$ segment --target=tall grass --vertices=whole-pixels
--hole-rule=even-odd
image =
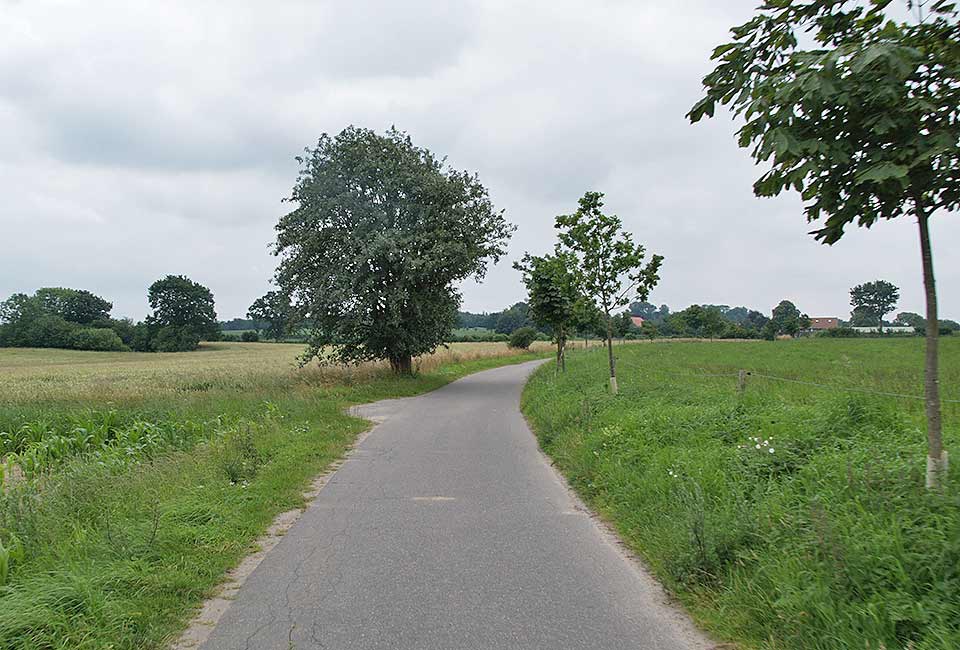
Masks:
[[[343,414],[349,404],[421,393],[475,370],[533,358],[500,345],[457,345],[421,361],[418,376],[400,379],[378,365],[353,368],[297,368],[295,361],[303,346],[214,343],[195,353],[156,355],[69,352],[57,350],[0,350],[0,442],[7,469],[0,495],[0,648],[29,650],[55,648],[164,648],[199,602],[250,547],[278,513],[302,505],[304,486],[342,453],[367,423]]]
[[[806,649],[888,648],[943,649],[960,647],[960,473],[955,463],[944,494],[924,491],[923,401],[854,392],[849,387],[922,396],[922,349],[919,341],[804,340],[791,342],[695,343],[634,346],[620,349],[621,395],[611,398],[604,389],[604,358],[594,351],[570,357],[566,375],[555,376],[549,365],[539,370],[524,393],[524,408],[543,446],[581,494],[611,522],[709,630],[744,647]],[[960,400],[960,341],[947,340],[943,342],[943,391],[945,399]],[[744,394],[737,392],[737,369],[836,386],[831,389],[749,376]],[[950,402],[944,406],[946,447],[957,447],[960,410]]]

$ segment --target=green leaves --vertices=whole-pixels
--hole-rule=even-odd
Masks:
[[[475,175],[446,168],[430,151],[414,146],[408,135],[393,128],[382,135],[351,126],[335,136],[324,134],[301,161],[301,171],[289,201],[299,206],[279,220],[275,253],[281,258],[275,279],[281,293],[291,298],[293,310],[312,325],[307,359],[322,355],[332,361],[351,363],[385,358],[398,369],[409,369],[409,358],[435,350],[454,327],[460,296],[453,284],[470,276],[481,278],[490,262],[500,258],[514,229],[493,206],[485,189]]]
[[[579,208],[574,214],[557,216],[556,223],[560,243],[558,250],[571,255],[576,261],[576,279],[583,292],[608,315],[614,310],[635,300],[644,301],[659,279],[658,271],[664,259],[654,254],[648,262],[644,246],[634,243],[630,234],[623,231],[620,219],[614,215],[608,215],[601,212],[603,194],[598,192],[586,192],[579,202]]]
[[[854,286],[850,292],[851,299],[850,303],[854,311],[854,315],[861,314],[867,316],[868,325],[882,325],[882,317],[894,309],[899,299],[899,289],[890,282],[883,280],[878,280]]]
[[[758,196],[775,196],[790,188],[802,194],[808,221],[827,220],[813,235],[827,244],[840,240],[847,224],[869,227],[878,220],[898,217],[912,210],[918,200],[931,210],[960,208],[960,33],[956,3],[938,2],[928,7],[930,14],[921,22],[896,22],[886,14],[890,0],[871,0],[868,4],[830,0],[766,0],[751,20],[732,30],[734,40],[715,49],[716,68],[704,78],[705,94],[687,114],[692,123],[713,115],[718,102],[748,120],[738,134],[738,145],[751,148],[753,159],[770,165],[753,187]],[[793,34],[812,30],[819,44],[816,48],[799,47]]]
[[[857,183],[874,182],[881,182],[892,179],[905,179],[909,171],[908,167],[890,162],[882,162],[860,172],[856,177]]]
[[[521,261],[514,264],[514,268],[523,273],[523,280],[527,289],[530,315],[537,324],[553,331],[555,339],[562,349],[568,330],[573,326],[577,316],[577,303],[583,298],[576,273],[576,258],[572,254],[558,251],[554,255],[534,256],[526,254]]]
[[[708,96],[697,102],[688,114],[690,121],[695,123],[699,121],[705,116],[710,117],[714,116],[716,102],[713,98]]]

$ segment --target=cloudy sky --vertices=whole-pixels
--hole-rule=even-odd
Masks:
[[[552,248],[554,215],[572,211],[584,190],[605,191],[608,206],[649,250],[666,256],[662,280],[650,299],[678,309],[695,302],[743,304],[766,311],[786,297],[812,316],[847,315],[849,286],[881,277],[901,286],[903,310],[922,311],[922,286],[914,223],[905,218],[848,235],[832,249],[813,242],[796,196],[755,199],[750,188],[759,171],[731,137],[737,126],[727,117],[692,126],[683,117],[699,96],[711,49],[725,39],[728,28],[747,19],[758,0],[689,0],[683,3],[623,0],[332,2],[64,2],[0,0],[0,297],[45,286],[85,287],[114,301],[114,314],[143,318],[147,285],[167,273],[184,274],[212,288],[221,318],[242,316],[251,301],[266,290],[275,263],[267,248],[298,169],[294,157],[320,135],[353,124],[382,130],[394,124],[457,167],[478,172],[496,203],[519,228],[506,259],[480,284],[464,284],[465,309],[494,311],[525,297],[511,259]],[[948,253],[960,246],[960,223],[950,214],[934,222],[935,255],[944,316],[960,318],[960,262]]]

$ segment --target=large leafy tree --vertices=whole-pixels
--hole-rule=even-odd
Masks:
[[[809,327],[810,319],[806,314],[802,314],[795,304],[788,300],[783,300],[772,310],[772,317],[770,321],[771,329],[777,334],[783,334],[792,336],[796,334],[802,329]]]
[[[518,302],[502,312],[497,317],[494,330],[498,333],[510,335],[517,329],[531,326],[533,323],[530,316],[530,306],[526,303],[522,302]]]
[[[883,280],[877,280],[855,286],[850,291],[851,305],[855,311],[859,310],[864,313],[868,314],[872,322],[877,324],[882,333],[883,317],[894,309],[899,299],[899,289],[890,282]]]
[[[919,331],[924,329],[926,325],[924,318],[919,314],[911,312],[899,312],[896,317],[896,323],[905,326],[912,327]]]
[[[673,314],[672,321],[678,329],[694,336],[713,339],[723,333],[726,324],[722,311],[716,306],[707,305],[703,306],[695,304],[680,312]]]
[[[578,286],[603,315],[605,321],[611,393],[617,394],[618,390],[612,340],[613,329],[612,312],[634,301],[646,301],[650,292],[660,279],[658,273],[663,260],[662,256],[653,254],[648,262],[644,246],[634,243],[631,234],[623,231],[621,220],[615,215],[607,215],[602,212],[603,194],[599,192],[587,192],[579,201],[579,207],[575,213],[557,216],[555,227],[560,232],[558,252],[570,255],[577,262],[573,269]]]
[[[565,354],[567,340],[576,321],[576,307],[581,295],[574,270],[577,260],[569,253],[558,252],[553,255],[535,256],[527,254],[513,266],[523,274],[523,280],[529,296],[529,313],[537,324],[550,330],[557,347],[556,360],[558,370],[565,371]]]
[[[112,304],[88,291],[62,288],[41,288],[31,296],[24,294],[15,294],[0,304],[0,346],[19,347],[45,347],[96,350],[121,350],[125,342],[120,337],[128,325],[126,321],[116,321],[108,317]]]
[[[802,194],[808,221],[821,223],[812,234],[827,245],[838,242],[849,224],[869,227],[881,220],[908,215],[917,220],[927,308],[925,383],[928,444],[927,486],[937,486],[947,461],[942,447],[938,365],[937,304],[929,225],[935,212],[955,210],[960,202],[960,38],[956,4],[945,0],[907,3],[916,12],[916,20],[894,21],[886,14],[892,0],[853,2],[845,0],[765,0],[752,20],[732,29],[733,40],[713,52],[718,67],[703,79],[707,94],[688,113],[692,122],[713,115],[717,104],[726,105],[747,121],[739,133],[739,145],[752,148],[753,158],[770,163],[770,169],[754,184],[756,194],[771,197],[791,188]],[[797,32],[807,32],[813,37],[802,44]]]
[[[61,317],[66,321],[85,325],[97,322],[109,321],[112,303],[86,290],[81,290],[56,287],[58,288],[40,288],[34,295],[45,310]]]
[[[301,170],[290,199],[297,207],[278,221],[275,253],[281,258],[275,278],[280,290],[291,297],[295,311],[311,324],[308,351],[304,358],[353,363],[386,358],[396,372],[411,373],[412,357],[430,352],[440,346],[455,324],[461,298],[454,284],[468,277],[483,278],[488,264],[501,258],[513,228],[493,206],[477,176],[448,168],[428,150],[415,146],[407,134],[393,128],[382,135],[367,129],[350,127],[335,136],[324,135],[300,160]]]
[[[183,351],[196,349],[201,339],[217,337],[219,329],[212,292],[208,288],[181,275],[169,275],[151,284],[148,290],[148,301],[153,312],[146,320],[155,348],[159,351]]]
[[[270,291],[253,302],[247,312],[247,318],[255,322],[257,329],[263,329],[264,337],[279,341],[289,332],[294,319],[288,296],[279,291]]]

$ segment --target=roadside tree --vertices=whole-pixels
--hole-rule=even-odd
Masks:
[[[275,254],[281,258],[274,278],[280,291],[291,297],[293,309],[309,323],[308,348],[301,361],[317,358],[324,362],[358,363],[369,360],[387,359],[395,372],[411,374],[413,357],[434,351],[448,336],[456,323],[461,297],[454,284],[469,277],[483,278],[489,262],[499,260],[514,229],[492,205],[486,190],[474,174],[449,169],[429,151],[415,146],[408,135],[393,128],[383,134],[350,126],[335,136],[322,135],[314,148],[298,159],[302,167],[289,200],[297,206],[278,221]]]
[[[565,371],[566,345],[576,318],[575,307],[581,296],[573,269],[577,261],[572,255],[559,252],[555,254],[539,257],[526,254],[521,261],[514,264],[514,268],[521,272],[528,294],[529,314],[537,324],[550,330],[557,348],[556,361],[558,371]]]
[[[622,230],[622,222],[617,216],[604,214],[601,210],[603,193],[587,192],[579,201],[579,207],[574,214],[557,216],[555,227],[559,232],[559,251],[568,253],[576,259],[575,271],[578,286],[603,315],[605,320],[611,393],[618,393],[613,343],[613,311],[634,301],[646,301],[650,291],[658,282],[663,256],[653,255],[648,262],[644,246],[634,243],[630,234]]]
[[[908,21],[893,19],[887,11],[892,0],[872,0],[868,3],[839,0],[764,0],[753,19],[733,29],[733,41],[715,48],[716,68],[704,78],[706,94],[687,114],[692,122],[713,116],[718,103],[747,119],[739,134],[739,145],[750,148],[757,162],[770,162],[770,169],[753,185],[757,196],[775,196],[790,188],[801,193],[808,222],[825,221],[812,235],[825,244],[837,243],[850,223],[869,228],[880,220],[909,215],[917,220],[926,300],[925,396],[928,440],[927,488],[938,488],[948,460],[943,448],[939,389],[937,303],[929,222],[935,213],[955,210],[960,204],[960,38],[957,3],[947,1],[907,2],[917,17]]]

